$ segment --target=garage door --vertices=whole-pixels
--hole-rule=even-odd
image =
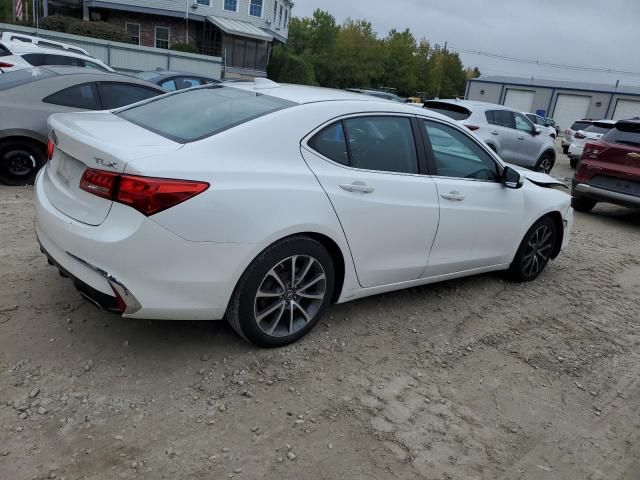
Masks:
[[[578,119],[586,118],[591,100],[591,96],[584,96],[565,94],[558,94],[557,100],[552,117],[558,126],[563,130],[569,128]]]
[[[514,89],[507,89],[504,104],[506,106],[512,108],[521,112],[532,112],[534,97],[535,93],[534,91]]]
[[[613,120],[626,119],[632,118],[640,115],[640,101],[632,100],[624,100],[620,99],[617,102],[613,116]]]

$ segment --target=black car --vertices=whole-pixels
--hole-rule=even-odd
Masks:
[[[211,77],[185,72],[157,69],[155,70],[142,72],[134,74],[136,77],[158,85],[164,90],[168,92],[204,85],[220,83],[220,81]]]

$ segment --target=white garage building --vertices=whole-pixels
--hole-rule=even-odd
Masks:
[[[622,119],[640,116],[640,87],[622,86],[512,77],[488,76],[470,80],[467,84],[465,98],[470,100],[483,101],[505,105],[520,111],[538,113],[554,119],[561,129],[569,128],[575,120],[583,118],[600,119]]]

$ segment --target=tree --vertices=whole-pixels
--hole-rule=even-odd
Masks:
[[[386,87],[395,87],[399,95],[410,96],[414,94],[418,85],[418,73],[416,56],[417,52],[417,44],[415,39],[409,29],[399,32],[393,29],[384,41],[385,55],[384,68],[382,76],[382,81]]]
[[[276,47],[273,52],[271,61],[268,68],[268,78],[278,82],[311,85],[315,85],[315,76],[312,64],[302,55],[297,55],[286,49],[281,47]]]
[[[356,21],[347,19],[338,33],[336,45],[336,55],[334,69],[334,75],[332,79],[332,85],[340,88],[357,87],[370,87],[378,78],[383,68],[384,63],[382,43],[373,30],[371,23],[362,20]]]

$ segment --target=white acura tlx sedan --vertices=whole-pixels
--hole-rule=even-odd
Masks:
[[[213,85],[172,93],[114,111],[60,114],[49,117],[48,161],[36,180],[36,231],[43,253],[94,304],[128,318],[201,320],[226,318],[241,336],[259,346],[281,346],[299,339],[313,328],[331,302],[338,303],[385,292],[489,271],[506,270],[515,281],[534,280],[567,243],[573,219],[569,195],[548,175],[507,166],[484,143],[449,118],[433,112],[344,91],[258,82]]]

